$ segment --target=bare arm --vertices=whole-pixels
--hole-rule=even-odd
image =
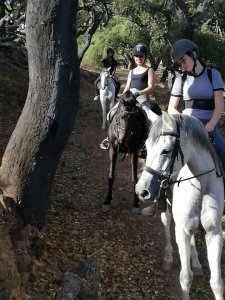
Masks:
[[[131,70],[128,75],[127,81],[126,85],[122,94],[123,94],[127,91],[130,90],[131,78]]]
[[[170,98],[168,109],[168,113],[171,114],[179,114],[180,112],[178,110],[178,106],[180,99],[180,97],[172,96]]]
[[[148,94],[154,91],[155,85],[155,73],[153,69],[151,68],[149,68],[148,73],[148,86],[144,89],[138,92],[141,94],[139,95],[143,95]]]
[[[215,107],[214,112],[211,119],[205,126],[205,127],[208,133],[209,132],[213,131],[214,128],[220,119],[224,110],[224,106],[223,91],[214,91],[214,95]]]

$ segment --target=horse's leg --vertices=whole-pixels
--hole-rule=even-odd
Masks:
[[[176,230],[176,241],[178,246],[181,264],[180,279],[180,283],[182,291],[182,299],[185,300],[189,300],[189,294],[190,288],[193,278],[193,273],[191,269],[190,261],[191,245],[191,234],[186,234],[185,230],[183,229],[182,224],[177,224],[176,222],[175,232]]]
[[[173,265],[173,257],[172,252],[173,254],[173,248],[171,242],[171,235],[170,231],[171,219],[171,215],[169,210],[168,207],[167,208],[166,212],[161,213],[161,220],[163,224],[164,228],[166,244],[164,254],[163,260],[163,264],[162,266],[164,270],[171,270]]]
[[[114,94],[112,92],[111,95],[109,104],[109,108],[110,110],[114,107],[116,103]]]
[[[133,195],[134,199],[133,200],[133,204],[132,213],[140,213],[141,210],[139,206],[139,200],[137,195],[135,191],[135,187],[138,180],[137,179],[137,173],[138,157],[137,153],[133,153],[131,156],[131,171],[132,175],[133,191]]]
[[[192,270],[195,276],[198,276],[203,275],[203,270],[198,258],[198,253],[196,248],[195,239],[194,233],[191,238],[191,258]]]
[[[106,129],[107,119],[107,110],[106,103],[105,92],[104,90],[100,90],[100,98],[102,109],[102,129]]]
[[[115,177],[115,170],[117,158],[117,147],[110,145],[109,153],[110,159],[110,164],[108,182],[108,190],[105,202],[103,203],[102,210],[105,212],[110,210],[111,208],[112,193],[113,185]]]
[[[216,300],[223,300],[224,287],[223,280],[221,276],[221,255],[223,243],[223,233],[222,229],[221,218],[223,206],[224,197],[221,193],[220,187],[212,184],[211,190],[214,189],[219,192],[216,200],[209,195],[204,195],[203,199],[201,219],[201,223],[206,233],[205,237],[207,249],[207,253],[209,266],[211,275],[210,276],[210,284]]]
[[[222,249],[223,239],[221,224],[219,224],[213,228],[207,228],[206,239],[207,250],[209,266],[211,273],[210,284],[216,300],[223,300],[224,286],[223,281],[221,275],[221,253]]]

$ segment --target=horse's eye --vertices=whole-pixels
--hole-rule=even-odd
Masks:
[[[170,149],[164,149],[161,153],[161,155],[166,155],[170,153]]]

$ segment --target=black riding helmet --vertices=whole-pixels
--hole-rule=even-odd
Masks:
[[[114,49],[112,48],[107,48],[107,55],[109,53],[113,53],[114,55]]]
[[[144,45],[140,44],[137,45],[133,48],[132,53],[133,56],[142,55],[147,56],[147,49]]]
[[[184,55],[189,55],[193,52],[191,51],[196,51],[197,53],[198,47],[195,43],[188,39],[180,39],[182,40],[178,40],[171,48],[170,52],[171,58],[173,62],[174,63],[178,62]]]

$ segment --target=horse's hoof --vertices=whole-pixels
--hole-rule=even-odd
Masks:
[[[202,276],[203,275],[203,271],[202,267],[197,267],[199,268],[195,267],[192,269],[194,276],[199,277],[197,276]]]
[[[166,271],[170,271],[171,270],[173,266],[173,262],[165,261],[163,261],[162,268],[162,269]]]
[[[103,204],[102,206],[102,210],[103,212],[107,212],[111,210],[111,205],[109,204],[110,205]]]
[[[141,211],[142,210],[138,207],[133,207],[132,209],[132,213],[135,214],[139,214]]]

